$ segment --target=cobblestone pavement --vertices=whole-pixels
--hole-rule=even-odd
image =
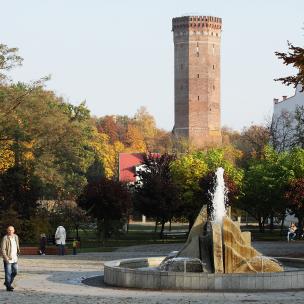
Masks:
[[[171,251],[180,249],[181,244],[172,244],[168,245],[154,245],[125,247],[113,252],[80,254],[76,256],[23,256],[19,263],[20,271],[16,282],[15,291],[11,293],[5,291],[3,287],[0,291],[0,303],[11,304],[38,304],[50,303],[54,304],[69,303],[106,303],[113,304],[128,303],[132,304],[147,303],[179,304],[186,303],[286,303],[304,303],[304,291],[276,292],[257,293],[201,292],[157,291],[122,289],[105,286],[102,279],[103,269],[103,261],[125,258],[149,256],[165,255]],[[282,256],[290,253],[304,256],[304,242],[295,244],[262,242],[255,245],[257,249],[266,254],[274,251],[276,256]],[[0,277],[3,281],[4,274],[1,268]]]

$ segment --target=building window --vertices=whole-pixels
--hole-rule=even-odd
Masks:
[[[181,70],[183,70],[183,64],[181,64],[180,67]]]
[[[183,90],[183,86],[181,84],[180,89],[181,90]]]
[[[199,78],[199,74],[197,74],[197,78]]]
[[[199,52],[197,52],[197,57],[199,57]]]
[[[215,51],[215,47],[213,43],[213,49],[212,50],[214,56]]]
[[[197,41],[197,47],[199,47],[199,43]]]
[[[199,95],[198,97],[198,102],[199,100]]]
[[[215,90],[215,85],[213,85],[213,90]]]
[[[215,67],[213,64],[213,69],[214,71]]]

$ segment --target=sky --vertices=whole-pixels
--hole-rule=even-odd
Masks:
[[[132,116],[140,106],[145,106],[155,118],[158,126],[170,131],[174,123],[174,67],[173,38],[171,30],[171,21],[173,17],[184,15],[209,15],[223,18],[223,27],[221,49],[221,87],[222,125],[239,131],[253,124],[263,123],[272,116],[273,98],[279,98],[283,95],[293,95],[295,90],[272,79],[294,73],[294,69],[287,67],[274,55],[275,51],[287,51],[287,40],[303,48],[304,30],[304,0],[214,0],[210,1],[196,0],[74,0],[17,0],[1,1],[0,33],[0,42],[11,47],[18,47],[20,55],[24,58],[24,65],[10,73],[13,80],[27,82],[51,75],[46,87],[76,105],[85,100],[92,114],[98,116],[119,114]]]

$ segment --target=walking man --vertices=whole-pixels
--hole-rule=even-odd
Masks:
[[[62,226],[58,226],[56,230],[55,237],[56,245],[58,245],[59,251],[59,255],[64,255],[64,248],[66,241],[66,231],[64,227]]]
[[[20,253],[19,242],[18,236],[15,234],[15,230],[13,226],[9,226],[7,229],[7,233],[3,238],[1,244],[1,249],[3,258],[5,275],[5,280],[4,284],[6,287],[7,291],[13,291],[14,289],[12,286],[13,281],[18,271],[18,254]]]

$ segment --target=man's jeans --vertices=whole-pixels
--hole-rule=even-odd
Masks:
[[[5,284],[7,288],[11,287],[12,284],[14,279],[17,274],[18,270],[18,266],[17,263],[9,263],[4,261],[5,279]]]
[[[59,244],[58,247],[59,255],[64,255],[64,254],[65,249],[64,251],[64,245],[63,244]]]

